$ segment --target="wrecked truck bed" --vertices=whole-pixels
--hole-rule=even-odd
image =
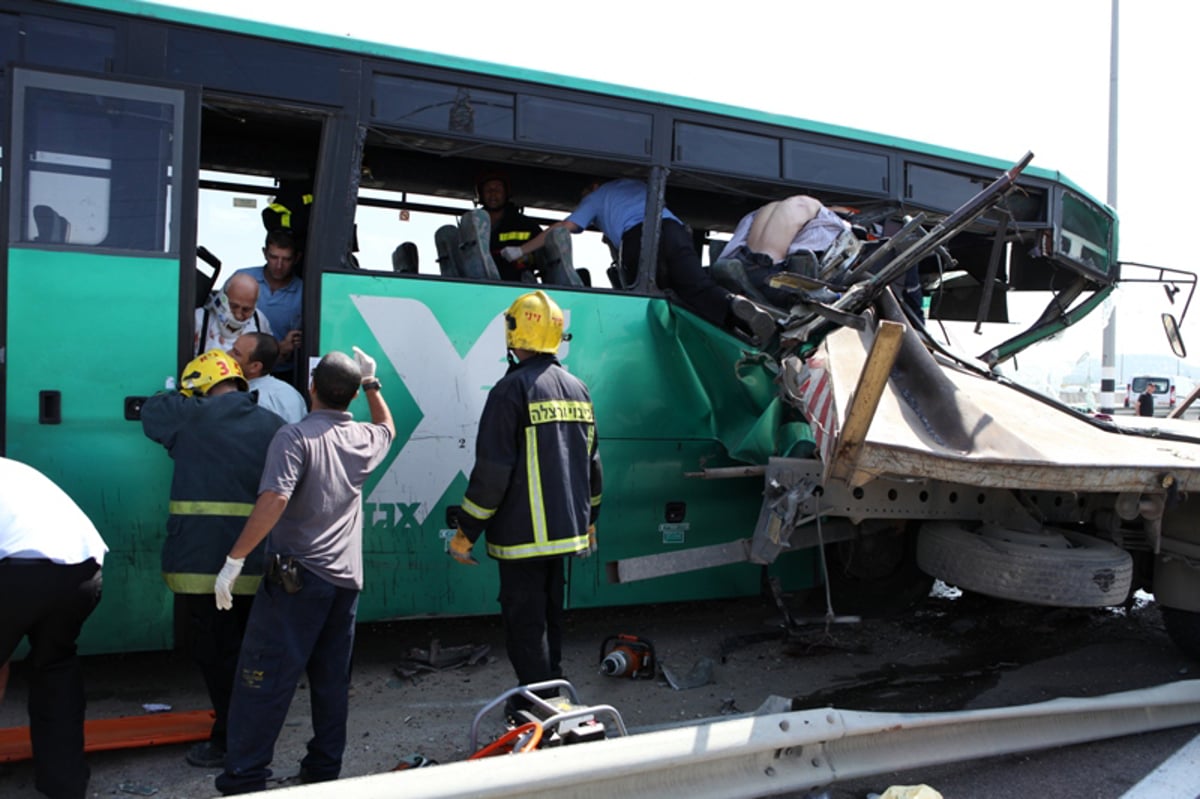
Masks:
[[[790,397],[800,397],[799,408],[808,419],[827,471],[844,475],[851,485],[861,485],[875,478],[930,479],[977,486],[1050,491],[1112,492],[1164,491],[1164,479],[1183,491],[1200,486],[1200,425],[1179,420],[1156,419],[1151,427],[1099,421],[964,362],[927,349],[913,328],[904,328],[898,352],[861,442],[840,445],[839,433],[854,423],[851,414],[868,412],[867,397],[855,397],[880,326],[872,312],[865,331],[842,328],[829,335],[806,363],[783,370],[798,386],[783,388]]]

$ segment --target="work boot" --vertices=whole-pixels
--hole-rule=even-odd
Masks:
[[[759,347],[765,346],[774,336],[776,329],[776,321],[772,315],[747,298],[739,295],[731,295],[730,304],[730,313],[737,326],[750,334],[755,345]]]
[[[224,766],[225,750],[211,741],[205,741],[196,744],[190,748],[186,754],[185,759],[190,765],[202,768],[216,768]]]

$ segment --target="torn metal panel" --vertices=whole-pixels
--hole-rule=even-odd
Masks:
[[[1034,397],[981,370],[973,370],[926,349],[915,332],[909,329],[858,456],[853,485],[861,485],[872,479],[891,478],[942,480],[971,486],[1056,491],[1163,493],[1173,482],[1180,491],[1200,487],[1200,441],[1187,426],[1171,425],[1172,420],[1154,420],[1162,427],[1192,434],[1188,437],[1157,438],[1130,434],[1115,425],[1102,426],[1046,398]],[[810,361],[812,369],[798,373],[801,380],[825,381],[829,402],[810,423],[823,456],[834,444],[836,431],[844,427],[850,398],[868,359],[874,332],[841,329],[830,334]]]

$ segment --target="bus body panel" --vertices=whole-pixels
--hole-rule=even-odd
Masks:
[[[563,365],[590,385],[605,475],[597,557],[571,560],[570,606],[593,606],[741,595],[758,591],[761,567],[743,564],[636,584],[609,584],[604,576],[604,561],[718,543],[751,535],[761,497],[758,479],[707,480],[686,476],[710,466],[732,465],[728,452],[765,461],[780,443],[791,446],[772,385],[737,339],[662,301],[633,295],[587,293],[546,288],[563,309],[570,338],[558,351]],[[321,351],[349,351],[356,345],[373,355],[398,432],[390,453],[364,487],[364,557],[369,567],[359,613],[363,620],[407,615],[495,613],[498,586],[493,568],[466,569],[445,555],[449,508],[460,505],[473,462],[479,417],[489,390],[506,372],[503,312],[529,286],[343,274],[322,276]],[[808,556],[783,561],[778,568],[790,586],[812,582]],[[362,396],[350,408],[358,419],[369,418]],[[738,359],[745,377],[736,378]]]
[[[160,552],[164,537],[172,464],[164,449],[144,436],[139,422],[125,419],[126,398],[145,395],[175,372],[179,268],[176,259],[106,255],[89,252],[12,247],[8,251],[7,388],[6,392],[7,456],[33,465],[66,489],[97,527],[110,549],[104,563],[104,598],[79,638],[82,652],[109,652],[164,648],[171,643],[172,596],[161,579]],[[61,423],[39,423],[41,396],[42,391],[60,392]]]

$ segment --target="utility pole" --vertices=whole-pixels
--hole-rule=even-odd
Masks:
[[[1107,179],[1107,204],[1115,209],[1117,205],[1118,75],[1119,25],[1119,0],[1112,0],[1111,16],[1109,126],[1108,168]],[[1117,312],[1114,306],[1104,328],[1101,364],[1101,383],[1100,412],[1110,414],[1115,413],[1115,392],[1116,374],[1115,365]],[[1109,255],[1115,260],[1116,252]]]

